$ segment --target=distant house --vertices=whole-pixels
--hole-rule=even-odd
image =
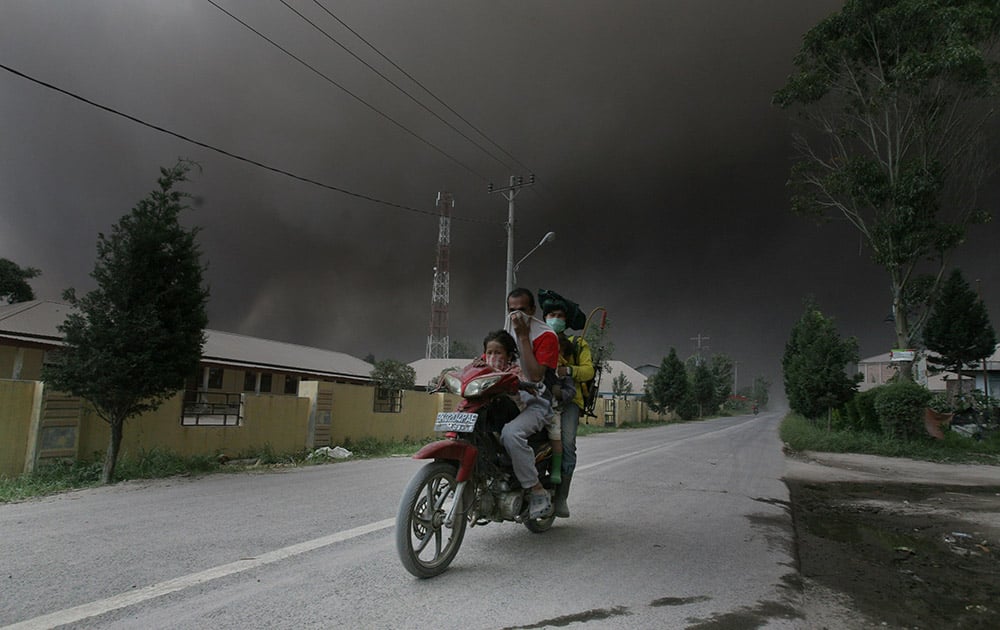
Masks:
[[[415,370],[415,388],[419,390],[425,390],[433,384],[444,370],[454,368],[461,368],[472,362],[473,358],[423,358],[407,364]]]
[[[371,364],[343,353],[208,329],[201,362],[197,373],[189,379],[188,389],[281,394],[296,394],[299,381],[314,380],[370,385]],[[50,351],[64,345],[58,327],[73,309],[68,304],[36,300],[0,307],[0,378],[39,380],[42,366]]]
[[[651,377],[656,374],[659,370],[660,365],[648,364],[643,364],[636,367],[635,370],[641,374],[647,379]]]
[[[994,398],[1000,398],[1000,343],[995,348],[993,354],[988,357],[984,361],[978,362],[973,366],[969,366],[961,372],[962,380],[962,390],[967,391],[974,389],[988,394]],[[959,385],[958,375],[952,372],[941,374],[949,393],[957,392]]]
[[[859,383],[859,391],[866,391],[887,383],[898,373],[899,362],[892,361],[891,353],[883,353],[859,361],[857,367],[863,378]],[[913,366],[914,381],[924,386],[931,392],[942,393],[952,390],[957,386],[957,376],[951,372],[935,371],[929,368],[926,356],[921,355]],[[1000,357],[995,353],[989,360],[993,366],[994,374],[990,378],[995,396],[1000,386]],[[970,370],[963,373],[963,378],[967,380],[966,390],[972,387],[975,379],[975,388],[982,389],[983,385],[982,371],[974,372]]]
[[[622,375],[632,384],[632,393],[625,397],[627,399],[640,399],[644,394],[644,389],[646,381],[648,377],[642,373],[636,368],[633,368],[623,362],[615,360],[606,361],[606,368],[602,373],[600,385],[598,391],[599,395],[603,398],[611,398],[613,395],[613,385],[614,379]]]

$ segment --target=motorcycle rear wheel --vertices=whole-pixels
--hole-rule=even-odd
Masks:
[[[419,578],[429,578],[440,574],[446,570],[456,555],[462,543],[467,522],[463,508],[460,504],[450,528],[444,521],[454,502],[462,499],[454,494],[457,486],[456,476],[457,470],[453,464],[446,462],[432,462],[423,467],[410,481],[403,493],[396,519],[396,548],[403,566],[413,575]]]

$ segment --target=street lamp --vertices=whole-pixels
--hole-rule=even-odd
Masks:
[[[515,264],[508,275],[512,278],[514,284],[516,284],[516,273],[521,263],[529,257],[533,252],[546,243],[554,240],[556,235],[555,232],[549,231],[545,235],[535,247],[534,247],[523,257]],[[508,294],[515,287],[511,286],[508,289]]]

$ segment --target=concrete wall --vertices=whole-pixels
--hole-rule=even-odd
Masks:
[[[291,396],[247,394],[244,399],[244,416],[239,426],[182,426],[180,422],[183,398],[180,392],[154,412],[127,421],[124,430],[120,457],[134,457],[142,452],[157,448],[187,456],[196,455],[214,456],[223,453],[231,457],[253,454],[268,446],[274,453],[288,453],[305,450],[309,405],[308,399]],[[103,456],[110,438],[110,426],[91,410],[87,409],[82,414],[79,438],[79,457],[90,459],[98,452]]]
[[[333,394],[329,425],[330,445],[338,445],[370,438],[386,441],[419,440],[434,437],[433,424],[438,411],[455,409],[458,400],[452,395],[404,391],[401,413],[374,412],[374,388],[370,386],[307,381],[301,384],[302,396],[246,393],[243,397],[243,418],[238,426],[182,426],[183,394],[179,392],[155,411],[126,421],[120,457],[131,458],[155,448],[187,456],[197,455],[214,456],[221,453],[234,457],[253,454],[266,447],[276,453],[300,452],[311,447],[315,422],[315,397],[321,391]],[[43,383],[37,381],[0,380],[0,475],[15,476],[24,472],[35,451]],[[75,457],[86,460],[102,458],[108,447],[111,427],[88,406],[83,404],[75,434]]]
[[[647,404],[638,399],[620,400],[612,400],[605,398],[598,398],[594,410],[595,417],[586,416],[581,418],[582,424],[602,426],[606,424],[608,416],[607,412],[611,407],[611,403],[614,403],[613,425],[618,427],[626,423],[637,424],[645,422],[659,422],[677,420],[676,416],[672,413],[666,414],[659,414],[650,410]]]
[[[42,383],[33,381],[0,380],[0,476],[9,477],[16,477],[25,471],[29,451],[28,446],[33,430],[37,430],[37,422],[41,398]]]
[[[44,355],[44,350],[37,348],[0,345],[0,379],[13,379],[36,380],[40,379],[41,368]]]
[[[386,441],[399,441],[407,438],[417,440],[434,436],[433,425],[437,413],[445,408],[446,403],[444,395],[413,391],[404,391],[400,413],[374,412],[375,387],[333,383],[334,403],[331,432],[331,444],[338,445],[370,437]]]

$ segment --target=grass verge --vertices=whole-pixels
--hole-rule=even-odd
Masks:
[[[324,457],[309,458],[306,451],[291,453],[276,453],[268,444],[252,451],[231,456],[200,456],[184,457],[162,449],[153,449],[140,453],[135,457],[121,457],[116,467],[115,476],[116,481],[163,478],[179,475],[199,475],[217,472],[239,472],[251,469],[305,466],[346,461]],[[8,503],[72,490],[99,486],[103,463],[103,454],[95,453],[92,460],[77,462],[59,460],[47,463],[31,473],[12,478],[0,477],[0,503]],[[342,446],[352,452],[351,460],[412,455],[424,445],[439,438],[422,440],[407,439],[390,442],[369,438],[354,441],[346,439]],[[637,424],[626,423],[618,427],[580,424],[578,431],[580,436],[665,425],[669,422],[650,422]]]
[[[783,442],[793,451],[808,451],[869,454],[950,463],[971,463],[1000,464],[1000,435],[993,435],[990,439],[979,441],[964,437],[952,432],[945,432],[945,440],[935,440],[927,436],[919,439],[905,440],[894,439],[878,433],[834,429],[830,430],[809,421],[800,415],[792,413],[786,416],[781,425],[779,434]]]
[[[276,453],[268,444],[261,447],[232,457],[208,456],[182,456],[163,449],[151,449],[132,457],[124,456],[119,459],[115,472],[115,481],[163,478],[180,475],[199,475],[217,472],[240,472],[250,469],[288,467],[334,463],[341,460],[324,457],[308,458],[306,451],[291,453]],[[0,503],[8,503],[72,490],[99,486],[103,467],[103,453],[95,453],[91,460],[75,462],[63,459],[47,462],[33,472],[12,478],[0,477]],[[406,440],[395,442],[382,442],[371,438],[344,444],[352,453],[351,459],[363,459],[414,454],[426,441]]]

